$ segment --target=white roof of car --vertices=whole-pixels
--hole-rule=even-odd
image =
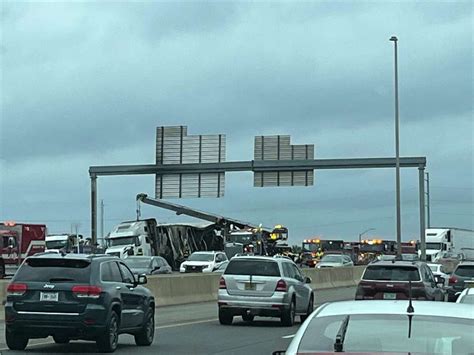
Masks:
[[[373,300],[361,301],[347,301],[328,303],[321,306],[315,313],[314,317],[320,317],[338,315],[373,314],[396,314],[407,315],[408,300],[399,300],[395,301],[381,300]],[[424,301],[413,301],[414,315],[420,315],[448,317],[474,319],[474,307],[471,305],[464,305],[444,302]]]

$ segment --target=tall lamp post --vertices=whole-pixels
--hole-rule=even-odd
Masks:
[[[374,231],[376,229],[374,228],[370,228],[366,230],[361,233],[359,233],[359,245],[361,242],[361,237],[365,234],[370,231]]]
[[[395,139],[396,161],[396,223],[397,249],[397,255],[400,256],[401,254],[401,218],[400,195],[400,173],[399,150],[399,107],[398,84],[398,57],[397,46],[398,40],[396,36],[392,36],[390,39],[394,44],[394,64],[395,86]]]

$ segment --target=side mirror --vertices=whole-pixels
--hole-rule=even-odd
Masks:
[[[142,274],[138,276],[137,283],[138,285],[142,285],[147,283],[147,278],[145,274]]]
[[[310,277],[306,276],[304,279],[304,281],[307,285],[308,284],[312,283],[312,279]]]
[[[132,256],[134,255],[134,250],[131,248],[127,250],[127,255]]]

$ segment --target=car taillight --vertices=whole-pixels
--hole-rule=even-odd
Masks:
[[[26,284],[20,283],[12,283],[8,285],[7,290],[7,295],[14,296],[21,296],[26,293],[26,292],[28,288]]]
[[[454,276],[451,276],[449,279],[449,284],[451,285],[457,283],[458,279]]]
[[[102,291],[101,287],[95,286],[84,285],[84,286],[80,285],[78,286],[73,286],[72,288],[72,292],[76,297],[81,298],[91,298],[95,299],[99,298]]]
[[[222,276],[219,281],[219,289],[226,289],[226,283],[224,278]]]
[[[287,285],[285,281],[280,279],[277,283],[275,291],[277,291],[286,292],[287,290]]]

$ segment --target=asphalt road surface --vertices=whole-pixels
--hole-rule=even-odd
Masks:
[[[280,325],[279,319],[256,317],[254,322],[250,323],[243,322],[240,317],[235,317],[232,326],[221,326],[217,319],[217,306],[216,301],[196,304],[162,307],[156,309],[156,330],[154,343],[148,347],[137,347],[132,336],[122,334],[119,339],[119,346],[115,354],[201,354],[237,354],[270,354],[275,350],[285,350],[301,324],[297,322],[293,327],[284,327]],[[81,354],[98,353],[94,342],[74,341],[66,345],[54,344],[52,338],[30,340],[28,347],[25,351],[9,351],[5,343],[4,334],[5,325],[3,320],[0,324],[0,354]],[[316,305],[331,301],[353,299],[355,294],[355,286],[335,289],[316,291]]]

